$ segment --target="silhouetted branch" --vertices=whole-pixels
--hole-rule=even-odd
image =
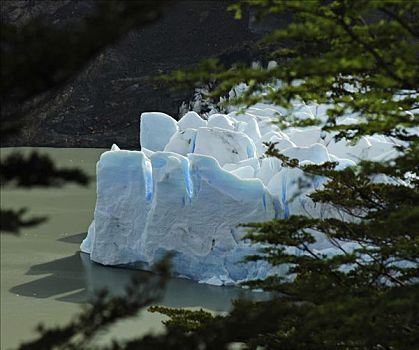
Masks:
[[[46,155],[42,155],[36,152],[33,152],[26,158],[19,153],[15,153],[5,158],[0,169],[0,181],[2,185],[13,184],[20,187],[28,187],[41,186],[45,187],[52,186],[61,186],[69,182],[73,182],[80,185],[86,186],[89,184],[90,178],[82,171],[78,169],[61,168],[57,168],[53,161]]]
[[[21,350],[46,350],[59,348],[62,349],[90,349],[92,340],[99,332],[107,329],[118,321],[130,317],[137,315],[139,311],[161,299],[168,278],[170,273],[170,260],[171,256],[167,255],[153,267],[154,274],[148,274],[140,273],[132,279],[131,283],[126,289],[125,295],[121,296],[112,296],[105,290],[98,292],[92,301],[92,305],[88,306],[81,314],[66,325],[46,329],[41,323],[37,329],[40,335],[36,340],[22,344],[19,348]]]
[[[29,219],[23,219],[23,215],[27,212],[27,208],[22,208],[16,211],[9,209],[0,209],[0,231],[7,233],[10,233],[18,235],[21,228],[35,226],[46,221],[48,219],[45,217],[32,217]]]

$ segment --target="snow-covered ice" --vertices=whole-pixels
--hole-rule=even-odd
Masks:
[[[319,164],[329,161],[338,162],[338,169],[353,165],[361,159],[381,159],[395,156],[394,141],[384,137],[364,137],[355,146],[343,141],[335,142],[332,134],[324,135],[319,127],[280,129],[271,122],[283,111],[279,107],[259,103],[243,112],[211,115],[206,121],[194,112],[188,112],[178,121],[164,113],[154,112],[141,114],[141,151],[120,150],[116,145],[102,155],[97,165],[97,201],[93,221],[81,246],[82,251],[90,254],[92,260],[105,265],[130,264],[140,262],[151,265],[168,252],[174,252],[173,265],[176,274],[199,281],[216,285],[231,284],[250,279],[265,277],[274,271],[266,262],[242,262],[244,256],[256,253],[256,247],[241,239],[247,231],[240,224],[287,217],[294,214],[317,216],[329,215],[327,208],[313,203],[306,195],[323,185],[324,178],[308,179],[301,170],[283,167],[278,159],[265,157],[266,142],[276,143],[275,147],[287,156],[308,164]],[[295,108],[301,117],[313,117],[313,107],[302,105]],[[332,247],[319,236],[314,248],[329,253]],[[350,116],[341,122],[354,122]],[[300,181],[306,181],[310,185],[302,187]],[[325,108],[315,108],[324,112]]]

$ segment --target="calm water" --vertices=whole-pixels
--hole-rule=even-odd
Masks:
[[[103,149],[61,149],[43,148],[38,150],[48,154],[61,166],[76,166],[83,169],[94,178],[88,188],[68,184],[64,188],[32,189],[1,188],[1,208],[28,208],[31,214],[40,216],[47,215],[50,220],[34,228],[23,230],[18,237],[7,234],[1,234],[1,349],[15,348],[20,342],[32,339],[35,335],[35,326],[41,322],[47,325],[64,324],[94,295],[95,291],[106,287],[113,293],[120,293],[136,271],[126,269],[106,267],[91,262],[88,255],[79,252],[79,246],[91,221],[95,203],[95,165]],[[185,279],[172,279],[169,283],[163,299],[160,304],[176,307],[202,307],[219,312],[226,311],[231,307],[231,300],[241,296],[257,298],[265,298],[265,294],[246,292],[242,289],[231,287],[218,287],[199,284]],[[145,311],[132,319],[118,323],[97,341],[106,342],[112,338],[123,338],[148,332],[160,332],[163,328],[161,322],[165,317]],[[1,158],[17,150],[21,152],[31,152],[34,148],[23,148],[13,149],[1,149]]]

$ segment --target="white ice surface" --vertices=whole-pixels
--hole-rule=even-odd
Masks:
[[[317,127],[280,129],[271,122],[285,111],[277,106],[258,104],[243,112],[211,115],[207,122],[194,112],[188,112],[178,122],[164,113],[153,112],[141,114],[141,151],[121,150],[115,145],[101,156],[97,166],[97,200],[94,218],[80,249],[90,254],[92,260],[107,265],[127,264],[141,262],[151,265],[168,251],[175,252],[173,262],[176,274],[206,283],[218,285],[235,283],[245,280],[264,277],[274,271],[266,262],[240,262],[245,256],[256,252],[256,247],[241,239],[246,232],[241,223],[256,222],[298,214],[320,217],[331,215],[329,208],[312,202],[307,195],[321,187],[325,180],[319,177],[309,178],[299,169],[284,167],[278,159],[265,157],[265,142],[275,143],[275,147],[285,155],[307,164],[319,164],[329,161],[338,162],[337,169],[354,165],[361,159],[388,159],[395,156],[394,141],[383,136],[365,137],[353,145],[344,140],[335,142],[331,133],[326,135]],[[295,108],[300,118],[311,118],[316,110],[325,113],[326,108],[301,105]],[[314,232],[317,242],[313,248],[328,254],[336,253],[324,237]],[[342,118],[341,123],[353,123],[357,121],[353,116]]]
[[[207,125],[207,121],[201,118],[197,113],[193,111],[189,111],[177,122],[178,126],[180,130],[184,130],[188,128],[196,129],[197,128],[202,127],[206,127]]]
[[[142,114],[140,120],[140,135],[141,143],[142,147],[146,148],[152,151],[162,151],[172,136],[178,129],[177,122],[167,114],[159,112],[148,112]]]

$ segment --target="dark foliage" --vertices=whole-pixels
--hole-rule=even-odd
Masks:
[[[36,152],[32,152],[27,158],[18,153],[12,154],[5,159],[0,169],[0,181],[2,186],[12,183],[14,186],[29,188],[35,186],[47,187],[52,186],[61,186],[67,183],[73,182],[80,185],[87,186],[89,182],[89,177],[79,169],[57,168],[53,161],[48,156],[40,154]]]
[[[22,344],[19,348],[21,350],[31,350],[38,349],[42,350],[63,349],[83,349],[92,348],[92,342],[97,334],[106,330],[109,326],[122,319],[134,316],[143,308],[159,300],[162,296],[169,273],[169,255],[153,267],[154,274],[140,274],[132,280],[131,284],[126,289],[125,295],[116,297],[111,297],[106,290],[99,292],[96,296],[91,305],[85,307],[84,312],[72,321],[64,326],[59,326],[47,329],[41,324],[37,328],[39,335],[37,340]]]
[[[9,185],[23,188],[40,187],[59,187],[72,182],[86,187],[91,179],[82,171],[78,169],[57,168],[53,161],[47,156],[33,152],[26,157],[19,153],[15,153],[5,158],[0,167],[0,182],[2,187]],[[47,217],[33,217],[29,219],[22,218],[26,214],[27,209],[23,208],[16,211],[2,208],[0,211],[0,231],[18,234],[21,228],[35,226],[46,221]]]
[[[27,227],[35,226],[40,224],[46,221],[48,219],[45,217],[32,217],[29,219],[25,219],[22,217],[26,214],[27,210],[26,208],[22,208],[18,210],[2,209],[0,211],[0,230],[6,232],[15,234],[19,234],[20,229]]]

